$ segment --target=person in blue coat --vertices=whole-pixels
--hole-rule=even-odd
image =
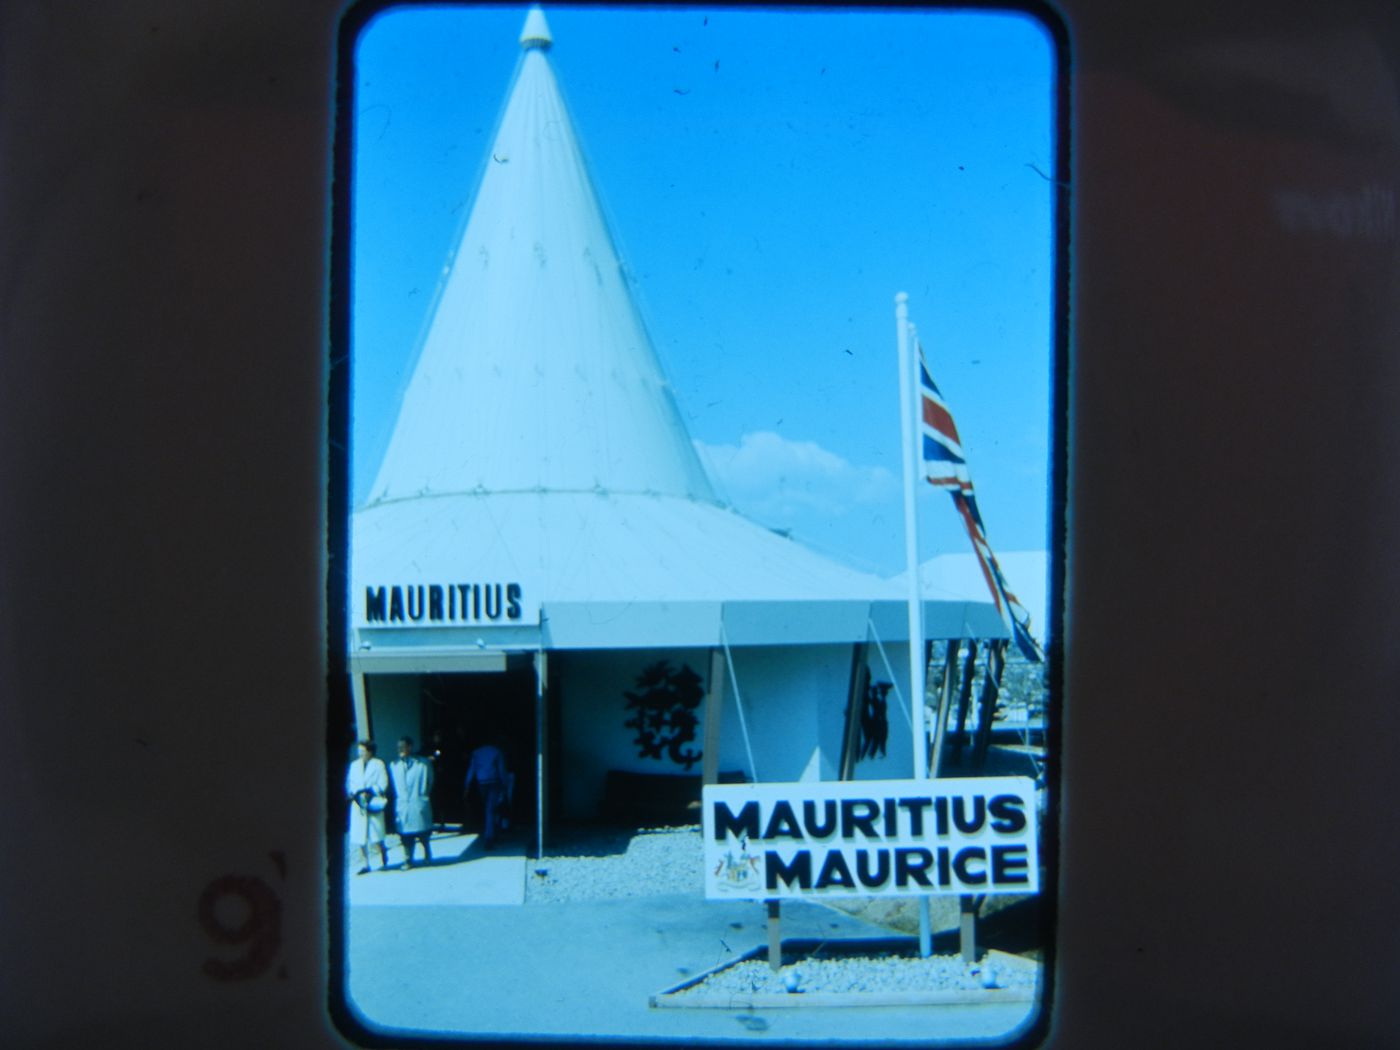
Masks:
[[[506,799],[508,776],[504,754],[496,744],[489,741],[473,751],[464,782],[464,794],[475,782],[480,788],[483,796],[484,824],[481,839],[483,847],[488,850],[492,848],[501,825],[501,810]]]

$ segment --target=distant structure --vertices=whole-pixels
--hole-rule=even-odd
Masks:
[[[632,297],[547,56],[553,40],[542,11],[533,9],[519,39],[523,52],[464,233],[451,261],[378,475],[352,523],[349,661],[359,736],[443,738],[463,747],[488,732],[503,736],[518,774],[517,816],[532,814],[541,837],[547,817],[592,817],[605,802],[609,774],[672,773],[712,781],[725,771],[763,780],[909,776],[913,756],[908,722],[891,697],[891,735],[882,754],[856,762],[860,710],[870,681],[892,681],[908,711],[905,612],[897,585],[838,564],[722,506],[700,462]],[[927,602],[928,637],[1005,637],[1001,622],[987,600]]]
[[[1049,620],[1047,598],[1049,591],[1049,565],[1048,552],[1044,550],[997,551],[997,559],[1008,580],[1014,584],[1017,597],[1032,616],[1031,632],[1043,648],[1048,643]],[[974,552],[966,551],[938,555],[923,562],[920,568],[922,595],[932,601],[979,600],[989,592],[980,564]],[[895,578],[900,581],[904,579],[902,575]]]

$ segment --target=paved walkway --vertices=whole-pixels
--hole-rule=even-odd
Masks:
[[[918,1043],[1002,1040],[1030,1021],[1035,1004],[777,1009],[753,1010],[738,1002],[731,1008],[655,1009],[648,997],[767,941],[762,903],[718,901],[680,895],[562,904],[523,904],[524,857],[518,854],[481,854],[469,843],[455,858],[442,849],[444,863],[428,869],[352,875],[347,934],[346,1000],[371,1032],[488,1038],[505,1035],[543,1038],[650,1039],[685,1041]],[[820,905],[794,901],[783,906],[783,933],[786,938],[876,936],[887,932]]]
[[[368,875],[348,875],[347,891],[350,908],[365,906],[403,907],[479,905],[522,905],[524,901],[525,857],[521,845],[506,843],[497,851],[485,852],[474,833],[435,833],[431,840],[434,859],[431,865],[423,866],[421,850],[418,854],[419,865],[407,870],[395,870],[404,858],[396,837],[391,835],[389,855],[391,870],[380,870],[378,856],[374,856],[374,868]]]

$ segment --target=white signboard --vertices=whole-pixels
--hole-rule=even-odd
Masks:
[[[1039,888],[1034,781],[1021,777],[928,780],[813,782],[705,786],[702,821],[705,862],[705,891],[708,898],[769,899],[810,896],[918,896],[942,894],[1036,893]]]

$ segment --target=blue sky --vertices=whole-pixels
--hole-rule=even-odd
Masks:
[[[739,510],[858,567],[887,574],[903,568],[903,547],[894,294],[904,290],[931,368],[957,419],[991,541],[998,550],[1041,549],[1047,545],[1053,278],[1052,212],[1054,52],[1049,36],[1026,16],[965,12],[546,9],[555,44],[549,53],[641,310],[693,437],[720,488]],[[390,10],[366,27],[357,50],[353,189],[352,484],[356,505],[364,498],[388,439],[445,260],[465,220],[517,61],[524,6]],[[927,490],[919,498],[921,558],[971,549],[946,495]]]

